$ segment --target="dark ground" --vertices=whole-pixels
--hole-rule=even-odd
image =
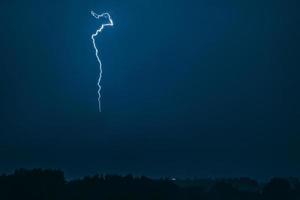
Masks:
[[[68,181],[66,180],[63,172],[58,170],[45,170],[39,169],[29,170],[21,169],[15,171],[13,174],[0,176],[0,199],[5,200],[25,199],[32,200],[61,200],[77,200],[81,199],[87,200],[91,199],[114,200],[120,199],[125,200],[179,200],[274,200],[295,200],[300,199],[300,182],[298,178],[274,178],[265,183],[260,183],[254,180],[248,178],[226,179],[198,179],[174,180],[170,178],[165,178],[153,180],[146,177],[134,177],[131,175],[124,176],[112,175],[98,175],[91,177],[86,177],[81,179]]]

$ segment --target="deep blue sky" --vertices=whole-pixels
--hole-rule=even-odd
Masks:
[[[59,168],[65,170],[68,176],[74,177],[98,172],[142,174],[152,176],[210,177],[250,176],[256,178],[267,178],[271,176],[300,176],[300,101],[299,18],[297,1],[280,1],[200,0],[108,1],[70,1],[25,1],[9,0],[0,2],[1,41],[0,52],[0,92],[0,172],[8,172],[16,168],[29,167]],[[102,113],[98,113],[97,90],[98,67],[90,37],[100,25],[88,12],[92,9],[98,13],[110,12],[116,27],[106,29],[97,39],[97,45],[100,50],[103,63],[102,96]]]

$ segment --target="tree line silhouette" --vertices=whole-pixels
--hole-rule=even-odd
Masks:
[[[0,176],[0,200],[20,200],[24,199],[29,200],[98,200],[300,200],[300,182],[298,178],[274,178],[266,183],[259,183],[256,181],[248,178],[230,179],[205,179],[183,180],[175,180],[167,178],[157,179],[152,179],[145,177],[135,177],[131,175],[124,176],[112,175],[97,175],[75,180],[67,181],[64,176],[63,172],[59,170],[47,170],[39,169],[29,170],[21,169],[16,171],[12,174]]]

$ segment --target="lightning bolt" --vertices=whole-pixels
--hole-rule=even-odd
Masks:
[[[113,26],[114,24],[112,19],[109,13],[104,13],[100,15],[97,14],[93,11],[91,11],[91,15],[97,19],[103,18],[108,20],[108,22],[101,25],[99,29],[93,34],[92,33],[91,39],[92,39],[96,57],[99,64],[99,76],[97,84],[98,86],[98,98],[99,112],[101,112],[101,88],[102,70],[102,63],[99,57],[99,51],[96,45],[95,38],[96,37],[97,37],[99,33],[101,33],[106,26]]]

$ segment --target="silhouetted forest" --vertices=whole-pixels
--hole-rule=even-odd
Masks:
[[[15,171],[13,174],[0,176],[0,200],[19,200],[23,199],[30,200],[127,200],[300,200],[300,182],[298,178],[274,178],[266,183],[259,183],[248,178],[230,179],[209,179],[177,180],[166,178],[156,180],[145,177],[134,177],[131,175],[124,176],[110,175],[98,175],[70,181],[66,181],[63,172],[58,170],[45,170],[39,169],[29,170],[21,169]]]

